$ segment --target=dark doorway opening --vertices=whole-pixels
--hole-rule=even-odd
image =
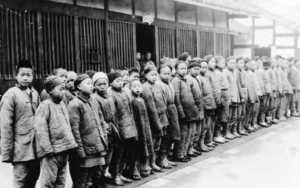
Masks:
[[[263,57],[261,56],[271,57],[271,48],[264,47],[266,48],[254,48],[254,56],[256,56]]]
[[[146,58],[146,54],[148,51],[151,52],[151,59],[154,63],[158,63],[154,61],[156,60],[155,53],[155,30],[154,26],[150,25],[142,24],[136,24],[136,34],[137,52],[141,52],[141,57],[144,58],[142,57]],[[142,60],[143,62],[143,59],[141,59]]]

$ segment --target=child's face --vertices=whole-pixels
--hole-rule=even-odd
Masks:
[[[131,82],[131,89],[132,93],[138,96],[142,93],[143,89],[141,84],[139,80],[134,80],[136,81]]]
[[[74,83],[77,78],[77,74],[73,73],[69,73],[68,76],[68,78],[66,83],[66,87],[70,90],[75,90]]]
[[[111,86],[116,89],[121,89],[123,86],[123,82],[124,84],[123,80],[124,79],[120,77],[116,79],[111,83]]]
[[[187,65],[184,63],[180,63],[177,68],[177,74],[183,77],[186,76],[187,72]]]
[[[169,81],[171,77],[171,69],[167,66],[165,67],[160,70],[160,74],[159,75],[162,81],[169,82]]]
[[[216,65],[216,61],[215,58],[211,58],[209,62],[208,63],[208,67],[211,69],[215,69]]]
[[[253,71],[257,70],[256,69],[255,62],[254,61],[250,61],[248,64],[249,69]]]
[[[56,72],[56,76],[61,77],[65,83],[66,83],[66,82],[68,78],[67,70],[63,69],[58,69]]]
[[[244,59],[243,61],[242,59],[238,61],[237,64],[237,68],[242,69],[244,69]]]
[[[49,93],[51,97],[58,101],[62,101],[65,93],[65,83],[62,83],[58,85],[53,88]]]
[[[225,66],[225,61],[226,60],[222,59],[220,60],[219,60],[217,64],[220,69],[224,69],[226,65]]]
[[[193,67],[189,70],[190,72],[190,74],[194,77],[198,76],[200,73],[200,67]]]
[[[206,71],[207,73],[208,67],[208,66],[206,62],[202,62],[201,64],[200,73],[203,75],[205,75]]]
[[[124,85],[125,84],[127,84],[129,80],[129,75],[128,70],[124,70],[120,71],[121,76],[122,75]]]
[[[93,92],[94,86],[93,88],[92,80],[89,78],[88,78],[84,80],[78,85],[78,87],[81,93],[82,92],[84,94],[92,94]]]
[[[155,83],[157,79],[158,74],[156,70],[154,70],[150,71],[150,72],[146,74],[147,81],[149,81],[151,83]]]
[[[30,86],[33,80],[33,70],[30,68],[19,68],[18,72],[16,76],[16,79],[19,85],[20,84],[22,87],[26,87]]]
[[[233,59],[229,60],[227,63],[227,67],[231,70],[233,70],[234,69],[236,65],[236,61]]]
[[[129,77],[129,81],[133,80],[134,79],[140,79],[140,77],[139,73],[135,72],[132,72],[130,76]]]
[[[107,90],[109,86],[108,81],[106,79],[100,78],[102,79],[98,79],[94,85],[95,90],[99,93],[106,93]]]

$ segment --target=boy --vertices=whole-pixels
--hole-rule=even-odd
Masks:
[[[226,61],[227,67],[224,71],[225,74],[229,84],[229,91],[230,97],[229,101],[230,101],[229,111],[228,122],[226,131],[225,138],[231,140],[237,137],[232,133],[236,132],[237,124],[237,107],[241,100],[240,95],[240,89],[237,80],[238,74],[237,76],[236,65],[236,58],[232,56],[229,56]]]
[[[158,70],[160,81],[158,81],[158,83],[161,87],[162,93],[165,99],[166,104],[167,108],[169,125],[168,126],[166,131],[166,135],[163,136],[161,145],[159,153],[158,164],[160,167],[167,168],[165,169],[171,168],[176,165],[176,164],[168,160],[167,157],[169,150],[174,142],[180,139],[180,130],[179,125],[178,114],[177,109],[175,103],[175,91],[171,83],[170,84],[171,77],[171,73],[173,68],[167,63],[164,63]]]
[[[72,131],[76,142],[78,146],[77,148],[73,150],[70,156],[70,172],[74,187],[85,187],[89,186],[89,181],[94,174],[95,170],[96,170],[101,166],[105,164],[104,157],[103,157],[106,153],[107,145],[106,134],[108,127],[103,118],[99,104],[90,97],[93,91],[93,86],[91,78],[87,74],[83,74],[78,76],[78,77],[74,84],[76,89],[79,91],[78,96],[71,101],[68,107],[68,109]]]
[[[68,112],[66,106],[62,101],[65,90],[65,83],[62,78],[55,76],[51,76],[47,78],[45,86],[46,90],[49,94],[50,98],[46,100],[41,103],[36,111],[34,128],[37,144],[37,157],[42,158],[41,166],[42,170],[41,177],[41,187],[64,187],[66,180],[66,174],[68,158],[68,150],[78,147],[74,139],[70,126]]]
[[[293,89],[293,93],[291,97],[291,101],[289,105],[289,109],[291,113],[291,116],[298,117],[300,116],[296,111],[296,102],[297,98],[298,82],[298,71],[296,67],[294,66],[295,62],[294,58],[292,57],[290,57],[287,59],[288,63],[288,80]]]
[[[77,74],[73,71],[69,71],[67,75],[66,87],[66,91],[65,94],[69,101],[73,100],[77,95],[77,91],[75,90],[74,83],[77,79]]]
[[[201,132],[201,124],[204,118],[203,104],[203,100],[202,91],[200,87],[200,83],[198,79],[196,78],[200,73],[200,65],[198,61],[197,60],[193,60],[189,63],[188,68],[189,73],[186,77],[187,82],[189,83],[194,100],[198,110],[196,124],[191,125],[196,127],[192,127],[192,135],[190,145],[189,147],[187,156],[190,157],[195,157],[202,154],[201,153],[201,152],[194,149],[195,139],[197,136],[196,140],[198,144],[199,140],[198,137],[200,136]]]
[[[62,67],[58,66],[57,67],[53,69],[52,74],[56,76],[61,77],[66,84],[66,82],[68,77],[67,76],[67,70]],[[49,98],[50,97],[48,93],[47,93],[45,89],[41,92],[40,97],[42,102],[43,101]],[[67,98],[65,94],[64,93],[63,103],[64,101],[67,107],[69,103],[70,102],[68,98]]]
[[[129,96],[124,92],[123,87],[123,82],[122,75],[118,72],[111,72],[108,76],[109,84],[110,82],[111,87],[108,91],[108,95],[112,96],[116,110],[116,121],[120,137],[120,141],[116,142],[110,166],[109,171],[113,178],[113,183],[117,185],[124,185],[124,183],[131,183],[133,180],[126,178],[122,175],[125,165],[127,161],[127,156],[131,153],[133,149],[132,145],[134,145],[137,140],[137,131],[135,123],[133,117],[132,105]],[[133,161],[131,161],[130,168],[133,168]]]
[[[226,126],[228,122],[229,110],[229,97],[230,99],[229,92],[229,85],[228,80],[224,72],[225,66],[226,68],[225,59],[221,56],[217,56],[216,59],[216,63],[217,63],[215,72],[217,76],[218,80],[221,90],[221,105],[219,109],[219,116],[217,120],[218,128],[219,128],[217,131],[217,137],[215,138],[215,142],[219,143],[223,143],[228,142],[228,140],[222,136],[226,136],[225,135],[228,127]],[[219,132],[221,132],[220,128],[222,127],[222,129],[223,135]]]
[[[174,161],[183,162],[187,162],[191,160],[191,158],[187,156],[188,148],[190,144],[191,140],[192,132],[192,128],[196,123],[198,115],[198,109],[195,103],[190,87],[187,82],[185,78],[187,74],[187,64],[183,61],[178,61],[175,66],[175,69],[177,73],[176,77],[171,82],[174,88],[176,96],[175,99],[175,104],[177,108],[181,135],[180,140],[175,142],[174,148],[173,159]]]
[[[203,58],[208,61],[208,69],[205,75],[209,80],[211,85],[213,94],[214,100],[216,104],[217,108],[216,107],[216,112],[219,112],[221,107],[221,88],[215,72],[216,68],[216,60],[214,56],[212,55],[208,55]],[[216,113],[212,116],[211,123],[207,140],[209,146],[214,147],[215,143],[214,140],[220,143],[224,143],[224,141],[219,139],[217,139],[219,131],[221,128],[217,123],[218,115],[220,114]],[[217,126],[217,127],[214,126],[218,125]]]
[[[131,98],[131,92],[128,86],[126,86],[128,83],[130,78],[129,77],[129,72],[127,68],[125,67],[120,67],[118,70],[118,72],[122,75],[123,81],[123,88],[124,92],[128,95],[129,98]]]
[[[33,78],[33,68],[31,62],[27,60],[21,60],[16,67],[16,79],[17,83],[15,87],[10,88],[3,96],[0,105],[1,112],[0,115],[1,123],[0,121],[1,133],[1,154],[2,162],[12,163],[14,176],[13,183],[13,187],[34,187],[39,176],[40,168],[40,163],[36,156],[35,149],[34,130],[33,126],[35,117],[35,112],[40,103],[40,99],[38,94],[34,88],[31,85]]]
[[[160,86],[156,83],[158,74],[157,72],[157,68],[155,67],[149,67],[144,70],[145,77],[147,81],[143,84],[143,91],[144,91],[141,95],[141,97],[145,100],[148,113],[150,121],[150,124],[152,132],[152,138],[154,146],[154,155],[150,157],[150,162],[154,171],[159,172],[163,172],[163,169],[158,167],[155,163],[156,163],[157,152],[159,151],[161,143],[161,140],[164,135],[166,135],[166,131],[167,127],[169,124],[167,116],[167,109],[165,103],[165,99],[162,93]]]
[[[96,177],[96,178],[100,178],[103,180],[105,176],[104,176],[106,171],[109,166],[110,165],[114,147],[114,143],[120,140],[120,138],[116,121],[116,116],[115,115],[116,111],[114,103],[113,98],[107,94],[107,90],[109,86],[109,83],[108,78],[106,74],[102,72],[98,72],[93,75],[93,79],[92,79],[95,91],[91,96],[95,101],[97,101],[100,106],[105,121],[108,125],[109,129],[107,134],[108,140],[107,154],[105,157],[105,165],[102,166],[101,172],[98,171],[98,175],[100,175],[100,177]]]
[[[212,140],[207,141],[207,138],[211,139],[210,138],[209,132],[211,124],[211,119],[214,114],[214,111],[216,108],[215,100],[214,99],[211,85],[209,80],[206,76],[206,73],[208,69],[207,60],[203,59],[198,61],[200,65],[200,75],[196,76],[201,85],[201,87],[203,94],[203,102],[204,112],[205,118],[203,122],[203,127],[201,132],[200,141],[200,149],[203,153],[204,152],[212,151],[214,146],[209,146],[204,142],[208,143]]]
[[[151,172],[151,168],[149,164],[149,158],[154,155],[154,151],[151,132],[150,123],[145,102],[140,96],[143,90],[142,85],[138,79],[134,79],[130,81],[130,87],[132,94],[132,102],[134,119],[137,127],[138,133],[139,138],[138,139],[137,147],[135,165],[135,169],[133,175],[134,179],[139,179],[142,177],[140,176],[145,177],[149,176]]]

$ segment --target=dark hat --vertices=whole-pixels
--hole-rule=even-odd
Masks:
[[[93,70],[89,70],[85,72],[87,73],[86,74],[91,78],[93,77],[93,75],[97,72]]]
[[[30,61],[28,60],[22,60],[17,64],[16,69],[17,72],[20,68],[29,68],[33,69],[33,67]]]
[[[233,56],[229,56],[227,59],[227,61],[234,60],[235,60],[237,59]]]
[[[173,67],[167,63],[164,63],[166,64],[162,64],[158,69],[159,74],[161,72],[161,68],[162,69],[166,67],[169,67],[172,73]]]
[[[90,76],[86,74],[82,74],[78,76],[76,81],[74,82],[74,86],[77,91],[78,89],[78,85],[84,80],[88,78],[90,78]]]
[[[269,58],[265,56],[261,56],[263,57],[261,58],[263,66],[271,66],[271,63]]]
[[[122,77],[122,75],[118,72],[114,71],[116,72],[112,72],[108,74],[109,83],[111,83],[116,79]]]
[[[188,65],[188,69],[190,69],[194,67],[201,67],[199,63],[198,64],[198,60],[192,60]]]
[[[65,82],[63,80],[61,77],[55,76],[48,76],[46,79],[45,84],[45,88],[47,93],[50,93],[48,92],[52,90],[50,89],[52,89],[56,86]]]
[[[144,73],[145,75],[152,71],[157,71],[157,68],[154,66],[149,66],[145,68]]]

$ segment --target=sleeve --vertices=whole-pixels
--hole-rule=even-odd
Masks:
[[[185,117],[185,113],[184,113],[182,105],[180,99],[180,85],[179,87],[180,83],[175,79],[173,79],[172,82],[173,87],[175,91],[175,102],[177,109],[179,117],[179,119],[184,119]]]
[[[49,116],[49,110],[48,108],[44,108],[44,106],[40,106],[37,110],[35,116],[35,121],[34,126],[37,142],[42,150],[42,153],[45,154],[45,155],[53,152],[52,144],[51,144],[49,128],[48,122]]]
[[[158,131],[162,129],[163,127],[160,121],[159,114],[156,112],[158,112],[156,108],[155,101],[154,103],[154,98],[151,91],[148,89],[144,87],[144,92],[142,92],[142,95],[141,95],[144,100],[146,105],[149,117],[151,124],[152,125],[154,129],[158,130]]]
[[[239,71],[237,74],[237,80],[238,92],[241,100],[244,99],[244,94],[241,87],[241,74]]]
[[[1,114],[0,112],[1,140],[1,149],[2,161],[5,162],[13,162],[14,141],[14,137],[15,137],[13,129],[14,117],[15,109],[14,111],[15,106],[15,102],[13,93],[9,91],[3,96],[3,97],[0,104]]]
[[[104,119],[104,118],[100,105],[98,105],[98,109],[99,117],[101,122],[101,126],[103,131],[105,140],[107,141],[108,138],[107,137],[108,132],[110,131],[110,127]]]
[[[266,73],[266,70],[263,76],[263,81],[265,90],[267,94],[271,94],[271,90],[270,77],[270,71],[267,71]]]
[[[78,146],[75,150],[76,150],[76,153],[79,158],[85,158],[86,156],[83,146],[80,131],[80,118],[81,114],[79,106],[74,104],[75,103],[70,103],[68,106],[69,117],[70,119],[70,123],[73,135]]]

